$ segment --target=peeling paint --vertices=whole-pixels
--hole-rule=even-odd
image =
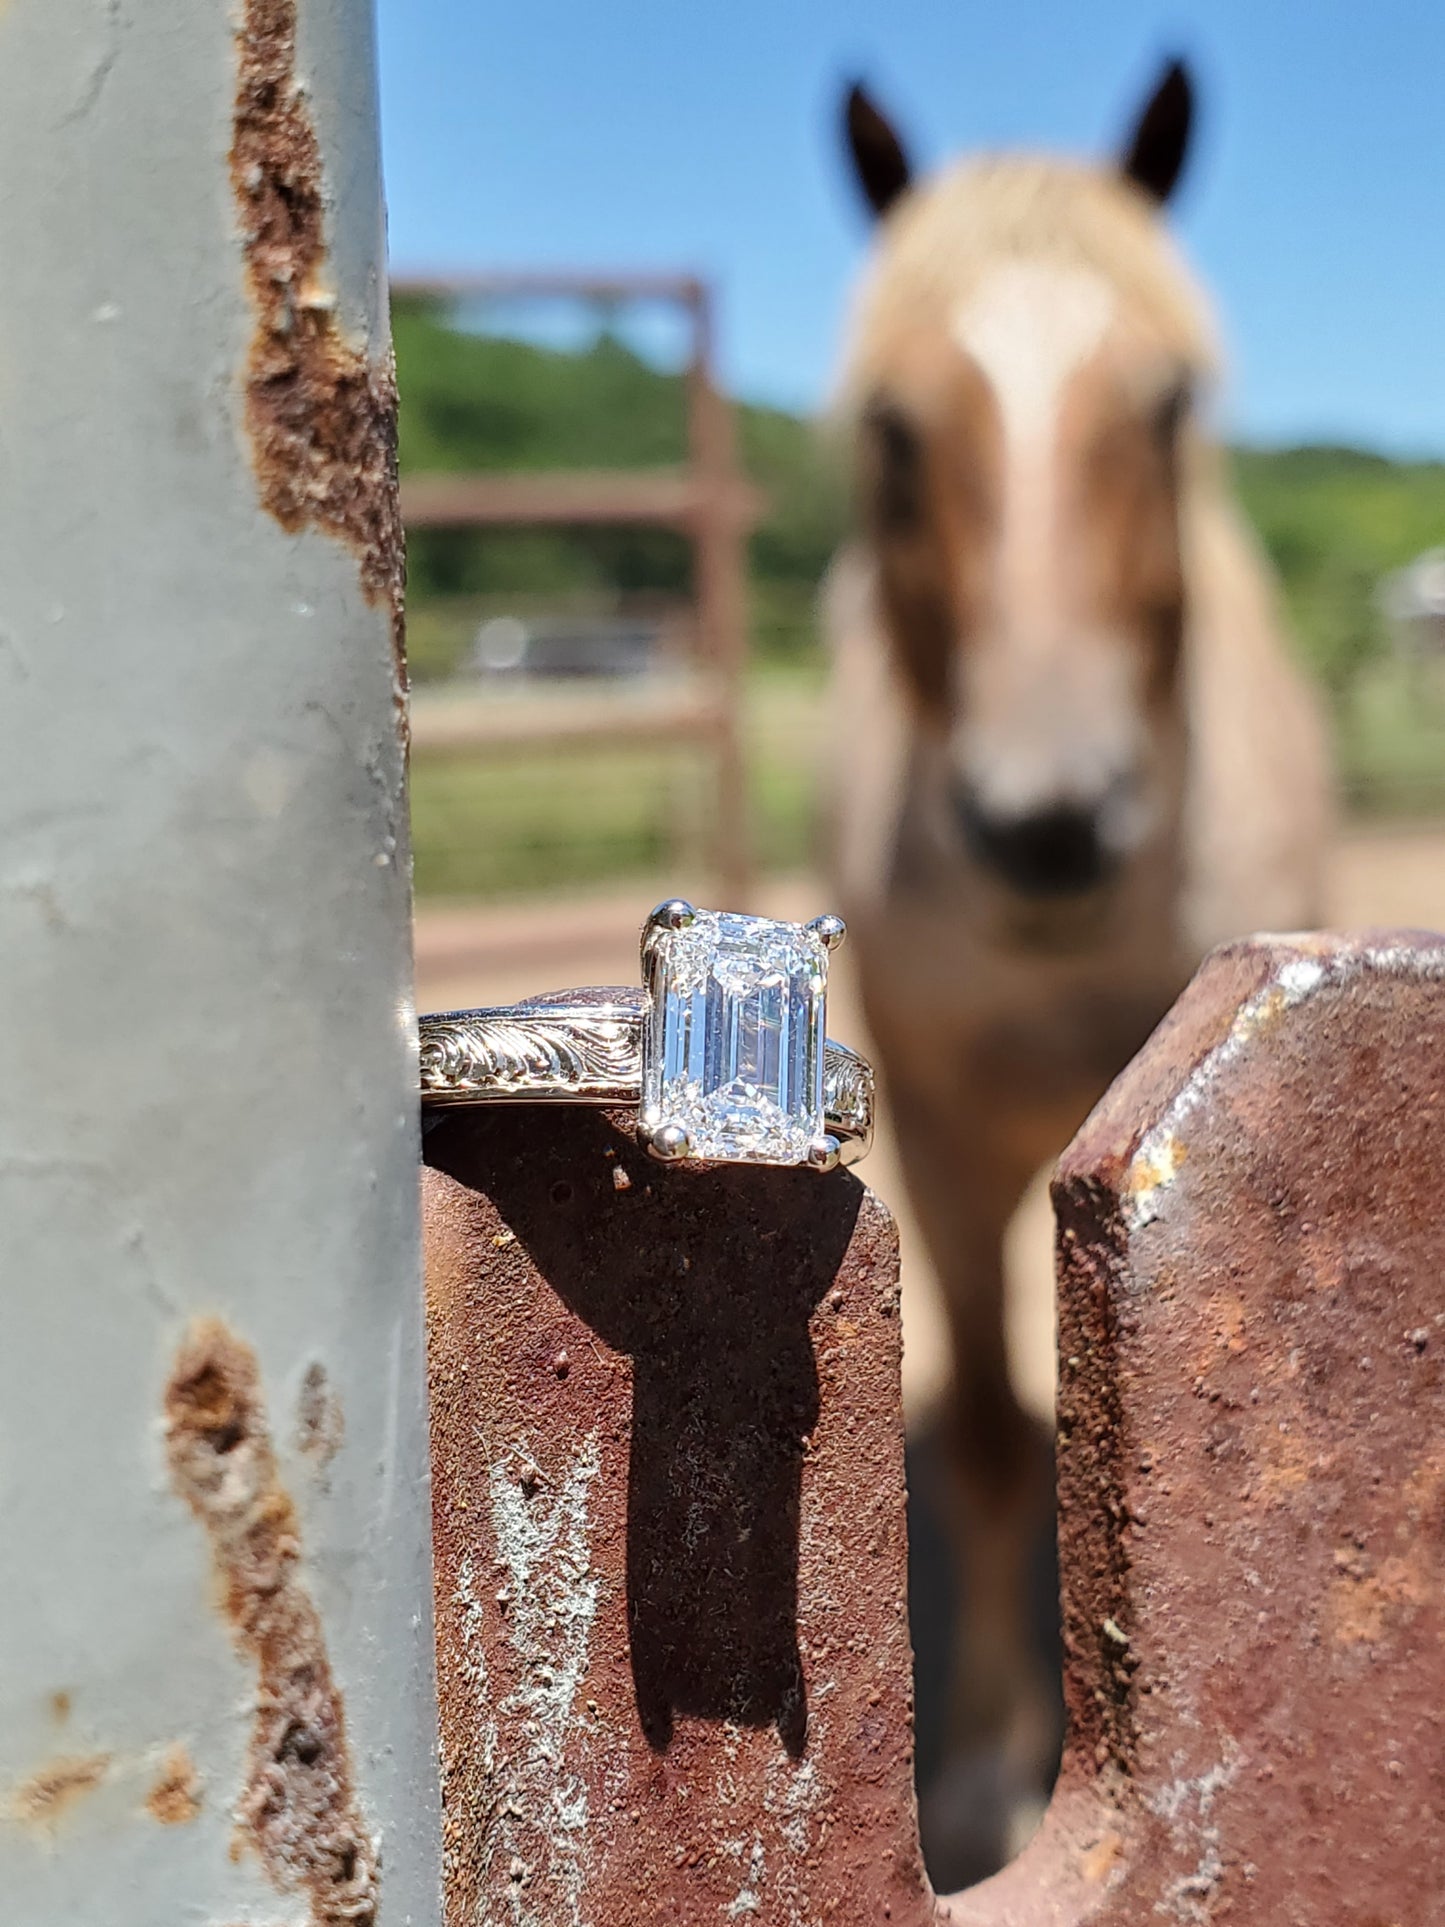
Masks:
[[[1159,1789],[1148,1801],[1149,1809],[1168,1822],[1179,1850],[1195,1859],[1193,1870],[1171,1881],[1162,1892],[1154,1910],[1175,1920],[1185,1927],[1207,1927],[1213,1912],[1210,1901],[1225,1872],[1220,1831],[1214,1820],[1215,1798],[1230,1785],[1239,1770],[1239,1748],[1231,1740],[1221,1761],[1200,1775],[1178,1779]]]
[[[1127,1192],[1132,1199],[1148,1198],[1171,1183],[1188,1155],[1187,1148],[1175,1134],[1166,1130],[1142,1144],[1131,1165],[1127,1180]]]
[[[526,1472],[536,1464],[531,1448],[489,1467],[489,1497],[498,1556],[507,1574],[507,1637],[521,1665],[520,1682],[499,1704],[499,1714],[519,1723],[525,1747],[508,1762],[509,1789],[497,1810],[491,1856],[510,1865],[512,1877],[492,1890],[501,1894],[500,1911],[490,1909],[484,1920],[505,1920],[516,1927],[584,1927],[582,1901],[589,1806],[586,1781],[565,1769],[576,1698],[587,1672],[599,1581],[590,1571],[588,1498],[601,1464],[596,1434],[585,1435],[559,1488],[550,1497]]]
[[[497,1758],[498,1736],[496,1721],[489,1708],[489,1678],[485,1660],[484,1617],[482,1605],[477,1594],[473,1558],[467,1551],[459,1562],[455,1600],[461,1611],[460,1625],[462,1645],[461,1672],[471,1698],[474,1732],[479,1738],[482,1770],[488,1775],[494,1771]]]
[[[724,1912],[729,1919],[738,1919],[762,1913],[762,1892],[765,1870],[765,1851],[761,1837],[754,1836],[749,1854],[745,1881],[734,1898],[726,1905]],[[737,1842],[728,1844],[741,1857],[745,1842]]]
[[[1329,939],[1312,932],[1283,935],[1262,934],[1249,940],[1257,946],[1290,946],[1295,953],[1278,958],[1269,980],[1241,1006],[1225,1038],[1207,1054],[1182,1085],[1166,1113],[1140,1141],[1126,1176],[1124,1210],[1130,1229],[1140,1229],[1158,1217],[1164,1195],[1188,1154],[1180,1135],[1183,1125],[1202,1108],[1221,1076],[1253,1040],[1269,1032],[1283,1015],[1353,972],[1395,975],[1403,968],[1434,981],[1445,980],[1445,948],[1436,941],[1404,943],[1383,938],[1354,942],[1347,952],[1336,955]]]
[[[1124,1854],[1124,1840],[1118,1832],[1110,1830],[1090,1846],[1083,1856],[1081,1869],[1085,1882],[1091,1885],[1100,1885],[1113,1880]]]
[[[61,1757],[51,1760],[16,1786],[6,1804],[7,1818],[46,1828],[52,1828],[86,1795],[98,1788],[109,1772],[112,1757],[107,1753],[97,1753],[87,1756]]]
[[[1287,1011],[1307,1000],[1326,979],[1327,962],[1313,956],[1295,955],[1280,962],[1268,982],[1241,1006],[1225,1036],[1201,1061],[1180,1088],[1162,1118],[1141,1139],[1127,1172],[1121,1206],[1129,1230],[1138,1230],[1154,1221],[1162,1208],[1162,1199],[1189,1155],[1182,1129],[1208,1100],[1219,1079],[1254,1039],[1271,1029]]]
[[[173,1480],[207,1534],[235,1644],[257,1664],[256,1704],[245,1784],[236,1805],[237,1844],[254,1848],[278,1891],[304,1893],[309,1903],[306,1927],[374,1927],[380,1888],[378,1854],[353,1792],[342,1697],[332,1674],[320,1618],[300,1578],[300,1529],[294,1507],[280,1480],[268,1431],[255,1354],[217,1319],[193,1324],[180,1349],[165,1393],[166,1441]]]
[[[238,72],[230,169],[243,240],[248,287],[256,319],[245,370],[245,423],[262,503],[288,533],[316,527],[344,541],[357,558],[366,599],[389,610],[399,713],[404,714],[406,679],[403,600],[404,544],[396,481],[396,387],[392,355],[374,359],[342,333],[328,276],[321,152],[297,66],[296,0],[246,0],[237,34]]]
[[[824,1791],[814,1761],[806,1759],[799,1762],[778,1763],[769,1771],[764,1797],[765,1811],[777,1818],[782,1839],[793,1854],[803,1857],[809,1851],[811,1820],[824,1798]],[[815,1719],[816,1736],[820,1737],[824,1730]]]

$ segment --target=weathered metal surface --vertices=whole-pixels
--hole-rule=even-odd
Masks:
[[[952,1923],[954,1927],[1436,1927],[1445,1906],[1445,1247],[1445,939],[1264,939],[1218,953],[1065,1155],[1056,1189],[1061,1265],[1060,1509],[1070,1740],[1059,1788],[1039,1836],[1012,1869],[967,1894],[933,1902],[921,1880],[911,1797],[893,1242],[878,1207],[845,1176],[659,1169],[637,1154],[626,1119],[585,1112],[456,1112],[432,1133],[426,1187],[449,1921],[553,1924],[714,1920]]]
[[[184,1339],[166,1389],[166,1443],[173,1481],[208,1537],[220,1597],[237,1647],[256,1667],[253,1723],[244,1785],[236,1805],[237,1845],[255,1850],[278,1891],[304,1893],[313,1927],[374,1927],[381,1899],[378,1847],[355,1795],[343,1700],[334,1675],[320,1618],[300,1572],[302,1529],[295,1503],[281,1481],[253,1352],[217,1319],[198,1320]],[[156,1817],[157,1788],[146,1802]]]
[[[1015,1866],[945,1911],[958,1927],[1137,1927],[1231,1922],[1274,1927],[1435,1927],[1445,1913],[1445,1386],[1445,939],[1400,936],[1263,940],[1217,953],[1066,1154],[1055,1189],[1061,1267],[1060,1502],[1070,1743],[1059,1791],[1040,1836]]]
[[[325,215],[326,183],[307,75],[300,64],[298,0],[244,0],[236,33],[237,73],[230,166],[254,321],[245,374],[245,422],[261,499],[284,530],[319,527],[351,547],[367,599],[385,608],[392,628],[398,714],[403,716],[406,681],[403,608],[404,546],[397,482],[397,399],[392,352],[349,334],[339,313],[338,288],[328,257]]]
[[[570,1927],[706,1921],[923,1923],[933,1914],[918,1855],[911,1777],[911,1671],[906,1622],[896,1239],[884,1209],[846,1173],[659,1166],[640,1151],[623,1113],[542,1107],[451,1112],[428,1135],[425,1204],[448,1923]]]
[[[0,1535],[7,1578],[0,1623],[0,1917],[7,1927],[289,1926],[436,1921],[440,1892],[416,1161],[415,1059],[409,1024],[409,892],[395,647],[396,519],[370,13],[350,0],[250,0],[234,8],[103,0],[13,0],[0,7],[0,728]]]

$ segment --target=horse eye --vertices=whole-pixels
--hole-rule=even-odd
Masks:
[[[882,401],[871,404],[864,417],[864,430],[871,453],[869,506],[875,526],[883,534],[907,533],[916,528],[923,516],[924,473],[922,444],[915,428],[896,406]]]
[[[1153,406],[1152,419],[1153,431],[1162,445],[1173,448],[1193,400],[1192,386],[1187,378],[1181,378],[1172,384]]]

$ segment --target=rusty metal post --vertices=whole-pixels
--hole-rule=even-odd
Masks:
[[[913,1807],[896,1238],[885,1211],[848,1173],[661,1167],[638,1149],[629,1121],[608,1113],[545,1108],[452,1114],[427,1137],[426,1224],[448,1927],[509,1918],[534,1927],[652,1927],[652,1923],[876,1921],[915,1927],[930,1916]]]
[[[343,0],[240,0],[235,8],[102,0],[11,0],[0,8],[0,832],[0,1533],[7,1582],[0,1620],[0,1916],[17,1927],[153,1927],[158,1921],[434,1924],[440,1907],[435,1745],[400,663],[400,560],[369,8]]]
[[[1069,1150],[1055,1186],[1060,1258],[1060,1506],[1070,1740],[1061,1784],[1041,1834],[1017,1864],[950,1911],[959,1927],[1151,1927],[1234,1921],[1254,1927],[1433,1927],[1445,1914],[1445,1308],[1445,939],[1388,936],[1262,940],[1217,952]]]
[[[536,1927],[734,1920],[969,1927],[1435,1926],[1445,1905],[1445,1447],[1442,1443],[1445,1238],[1445,939],[1263,940],[1218,953],[1064,1158],[1056,1193],[1061,1261],[1061,1543],[1071,1732],[1063,1777],[1039,1837],[1011,1869],[968,1894],[935,1901],[921,1872],[912,1799],[894,1239],[880,1208],[847,1175],[664,1170],[638,1155],[626,1120],[583,1111],[454,1115],[432,1133],[425,1190],[449,1925],[509,1917]]]

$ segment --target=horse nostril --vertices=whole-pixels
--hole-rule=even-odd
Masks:
[[[969,846],[976,858],[1023,895],[1048,896],[1085,892],[1101,883],[1112,866],[1111,858],[1101,838],[1097,811],[1066,803],[1018,816],[999,816],[984,810],[972,796],[962,794],[957,800],[958,813]]]

